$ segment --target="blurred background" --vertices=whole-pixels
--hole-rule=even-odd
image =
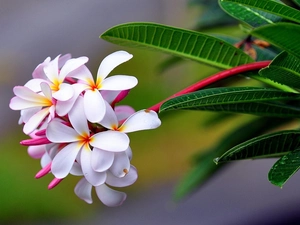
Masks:
[[[136,76],[139,80],[139,85],[131,91],[125,103],[133,106],[136,110],[149,107],[175,92],[189,85],[200,78],[217,71],[208,67],[187,61],[178,64],[163,72],[158,69],[161,62],[166,59],[166,55],[145,50],[138,50],[116,46],[99,39],[99,35],[112,26],[131,21],[144,21],[161,23],[186,28],[207,29],[205,20],[214,20],[217,14],[205,15],[205,5],[201,7],[192,1],[182,0],[173,0],[171,4],[166,0],[93,0],[85,1],[79,0],[43,1],[29,0],[25,1],[17,0],[13,1],[1,0],[0,15],[0,67],[2,72],[0,78],[1,117],[0,124],[0,224],[107,224],[111,225],[126,224],[160,224],[167,225],[192,224],[282,224],[292,217],[297,217],[297,209],[300,202],[298,174],[282,190],[270,184],[267,179],[267,173],[274,160],[245,161],[231,164],[208,181],[200,190],[178,202],[173,201],[173,191],[179,181],[191,168],[190,162],[193,155],[214,145],[222,135],[236,125],[238,120],[232,120],[208,127],[203,125],[207,119],[212,117],[214,113],[204,112],[173,112],[160,115],[163,125],[157,130],[134,133],[130,135],[134,156],[132,162],[139,170],[139,179],[133,186],[124,189],[128,194],[127,200],[121,207],[113,208],[104,207],[94,194],[94,205],[89,205],[76,197],[73,190],[78,181],[77,177],[69,177],[53,190],[47,191],[47,185],[52,180],[51,175],[38,180],[33,177],[40,168],[39,160],[34,160],[28,156],[26,147],[19,145],[20,140],[28,138],[22,134],[22,127],[17,125],[19,113],[9,109],[8,104],[13,95],[12,88],[17,85],[22,85],[31,78],[31,74],[35,67],[47,57],[53,58],[60,54],[71,53],[73,57],[86,56],[90,58],[87,65],[95,74],[100,62],[108,54],[114,51],[123,49],[133,54],[133,59],[114,70],[112,74],[127,74]],[[231,27],[220,24],[219,28],[208,31],[241,35],[237,26],[229,19],[222,21]],[[247,115],[240,118],[248,119]],[[217,3],[214,9],[218,10]]]

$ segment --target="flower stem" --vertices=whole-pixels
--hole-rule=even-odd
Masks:
[[[166,101],[172,98],[180,96],[189,93],[193,92],[212,84],[216,82],[238,74],[254,70],[258,70],[267,66],[268,66],[271,61],[259,61],[261,62],[256,62],[242,65],[229,69],[222,71],[204,79],[180,91],[176,93],[164,100],[154,105],[147,109],[152,110],[158,112],[161,105]]]

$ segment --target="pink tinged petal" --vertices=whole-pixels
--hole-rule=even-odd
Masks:
[[[63,179],[55,178],[50,182],[50,184],[48,186],[48,190],[52,189],[58,185]]]
[[[122,90],[116,98],[114,99],[113,104],[115,104],[121,101],[129,94],[130,90]]]
[[[90,143],[93,147],[96,147],[103,150],[114,152],[120,152],[124,151],[128,148],[129,144],[129,139],[127,135],[123,133],[116,131],[105,131],[96,134],[92,136]]]
[[[38,172],[35,176],[36,179],[38,179],[48,174],[51,170],[51,162],[49,163]]]
[[[77,184],[75,187],[74,191],[77,196],[81,199],[90,204],[93,202],[92,199],[91,190],[92,192],[92,185],[88,182],[87,182],[85,178],[82,178]]]
[[[118,120],[116,115],[114,111],[110,105],[106,102],[105,101],[105,106],[106,110],[105,114],[103,118],[99,123],[106,128],[111,129],[117,129],[118,127]]]
[[[58,63],[58,67],[59,69],[62,68],[65,63],[70,59],[71,59],[71,54],[66,54],[62,56],[60,58],[59,56]]]
[[[36,79],[32,79],[27,82],[24,86],[29,88],[30,89],[35,92],[39,92],[41,91],[40,84],[43,82],[47,82],[46,80],[38,78],[34,78]]]
[[[71,99],[74,94],[74,91],[71,85],[70,84],[62,83],[61,85],[60,83],[59,90],[53,93],[53,97],[58,100],[61,101],[66,101],[70,99]]]
[[[111,166],[114,160],[114,153],[112,152],[102,150],[97,148],[93,148],[92,154],[91,157],[91,165],[94,171],[99,172],[103,172],[109,169]]]
[[[23,120],[24,123],[28,122],[28,121],[31,117],[42,109],[42,107],[35,107],[31,108],[25,109],[21,111],[21,116]]]
[[[158,117],[157,113],[151,110],[141,110],[137,112],[129,117],[118,130],[127,133],[142,130],[154,129],[160,126],[161,124],[161,122],[159,118]]]
[[[84,95],[84,108],[86,116],[89,121],[93,123],[98,122],[102,120],[105,114],[106,109],[105,106],[105,101],[98,90],[86,90],[85,94]]]
[[[60,56],[57,56],[57,57],[46,65],[45,64],[44,71],[44,72],[47,77],[52,83],[56,83],[58,79],[58,70],[59,72],[58,64],[58,60]]]
[[[72,108],[79,95],[86,89],[87,89],[87,86],[83,84],[77,84],[79,83],[72,85],[74,92],[72,98],[66,101],[57,101],[56,104],[56,113],[60,116],[65,116]]]
[[[77,132],[79,134],[82,136],[90,135],[89,134],[89,129],[85,114],[83,106],[83,99],[80,95],[75,103],[73,107],[69,113],[69,119],[73,127]]]
[[[44,66],[48,64],[51,60],[50,56],[49,58],[48,56],[44,61],[44,62],[38,65],[33,72],[32,75],[33,78],[40,78],[44,80],[48,78],[46,76],[45,74],[43,68],[44,70]]]
[[[37,106],[40,105],[45,105],[45,103],[49,103],[49,101],[46,97],[36,93],[28,88],[23,86],[17,86],[13,88],[13,90],[14,94],[20,98],[29,101],[38,103],[37,104]],[[41,104],[38,104],[39,103]]]
[[[127,90],[132,88],[136,86],[138,82],[137,78],[136,78],[132,76],[120,75],[117,75],[106,78],[101,84],[101,90],[111,90],[115,91],[120,90]]]
[[[33,158],[38,159],[42,157],[45,153],[46,150],[44,145],[40,145],[36,146],[29,146],[27,150],[28,154]]]
[[[111,71],[119,65],[131,59],[134,56],[124,51],[117,51],[105,57],[101,63],[98,70],[97,75],[97,79],[101,78],[101,80],[105,79]]]
[[[49,124],[46,131],[46,135],[49,140],[55,143],[68,143],[72,142],[79,141],[79,135],[75,130],[70,127],[66,125],[61,123],[59,120],[55,119],[53,119]]]
[[[71,174],[75,176],[83,176],[83,174],[82,169],[80,164],[75,161],[70,171],[70,175]]]
[[[125,106],[116,106],[114,110],[118,119],[118,121],[123,121],[133,114],[135,113],[135,111],[132,107],[124,105]]]
[[[115,91],[107,90],[103,90],[102,89],[101,94],[105,100],[106,101],[109,103],[112,103],[117,97],[121,92],[122,91]]]
[[[114,176],[112,173],[108,172],[107,175],[106,183],[111,186],[116,187],[124,187],[128,186],[132,184],[137,180],[138,176],[136,168],[133,166],[131,166],[129,171],[127,175],[121,178]]]
[[[80,161],[83,173],[87,181],[94,186],[96,186],[100,185],[104,183],[106,179],[106,172],[97,172],[92,168],[91,163],[92,152],[88,146],[84,146],[82,149],[80,156]]]
[[[112,189],[107,186],[107,185],[104,184],[96,187],[95,186],[96,193],[101,202],[107,206],[112,207],[118,206],[122,204],[126,199],[127,196],[126,195],[124,192],[120,192]]]
[[[55,177],[61,179],[67,176],[69,173],[73,165],[77,155],[80,150],[82,146],[78,142],[74,142],[74,143],[69,144],[66,146],[60,151],[57,154],[52,161],[51,170]]]
[[[28,134],[34,131],[42,122],[49,113],[49,107],[48,107],[41,110],[32,116],[24,126],[23,128],[23,132],[26,134]]]
[[[110,166],[110,170],[114,176],[119,177],[123,177],[129,172],[130,166],[130,161],[126,153],[124,152],[117,152],[114,157],[114,161],[111,167]]]
[[[88,58],[83,56],[83,57],[76,58],[72,59],[69,59],[61,69],[60,72],[59,77],[60,81],[63,81],[67,75],[71,73],[73,71],[77,69],[81,66],[85,64],[88,60]]]

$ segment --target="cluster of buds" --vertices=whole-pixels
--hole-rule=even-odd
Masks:
[[[31,157],[41,159],[42,168],[36,175],[36,179],[51,173],[55,176],[48,186],[49,190],[56,186],[69,174],[82,177],[75,188],[76,195],[88,203],[92,203],[92,190],[94,186],[98,197],[106,206],[119,206],[126,198],[126,194],[111,188],[114,187],[123,187],[133,184],[137,178],[137,169],[131,165],[132,152],[129,143],[128,133],[140,130],[154,129],[162,124],[155,111],[145,109],[135,112],[132,107],[125,105],[115,105],[127,96],[129,90],[137,85],[137,80],[134,76],[118,75],[107,77],[114,68],[132,58],[132,55],[124,51],[117,51],[104,58],[99,67],[96,82],[85,64],[89,59],[85,57],[73,58],[69,55],[59,56],[52,60],[48,58],[42,63],[37,66],[33,73],[33,79],[29,80],[24,86],[17,86],[12,90],[16,96],[11,99],[10,108],[14,110],[20,110],[19,124],[24,124],[23,132],[31,138],[21,141],[22,145],[28,146],[28,152]]]

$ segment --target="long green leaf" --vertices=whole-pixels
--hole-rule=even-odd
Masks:
[[[274,157],[294,150],[300,146],[300,131],[294,130],[287,130],[278,132],[259,136],[244,142],[230,149],[222,155],[214,160],[217,163],[239,160],[257,158],[269,157],[274,156]]]
[[[221,88],[216,88],[206,89],[187,94],[173,98],[163,103],[160,109],[160,112],[168,110],[182,109],[195,110],[199,109],[201,110],[209,107],[212,109],[215,107],[220,107],[224,106],[224,109],[232,103],[233,109],[239,104],[244,103],[260,103],[264,102],[269,104],[271,100],[272,101],[296,99],[299,99],[300,95],[295,93],[286,92],[275,89],[264,88],[254,87],[225,87]]]
[[[300,168],[300,150],[298,145],[298,148],[293,151],[288,153],[280,158],[272,167],[269,172],[268,177],[269,181],[273,184],[277,186],[281,187],[297,172]]]
[[[293,0],[294,3],[299,7],[300,7],[300,0]]]
[[[119,45],[142,48],[147,48],[164,52],[211,65],[220,68],[225,69],[252,62],[254,61],[247,54],[231,45],[221,40],[199,32],[153,23],[129,23],[123,24],[111,28],[103,33],[100,37],[105,40]]]
[[[272,44],[294,55],[295,56],[300,58],[300,43],[299,39],[300,29],[300,25],[293,24],[289,23],[277,23],[275,24],[266,25],[255,29],[251,32],[251,34],[259,38],[263,39]]]
[[[240,4],[233,3],[220,0],[219,1],[221,8],[230,15],[239,20],[253,27],[257,27],[262,25],[271,24],[275,22],[281,21],[282,19],[281,17],[259,10]]]
[[[300,12],[297,10],[293,8],[283,4],[270,0],[220,0],[223,2],[230,2],[237,3],[255,8],[271,13],[289,20],[300,23]]]
[[[260,75],[267,78],[279,83],[292,87],[296,88],[300,88],[300,58],[295,57],[292,55],[284,51],[284,52],[280,53],[271,63],[269,66],[259,71]]]

